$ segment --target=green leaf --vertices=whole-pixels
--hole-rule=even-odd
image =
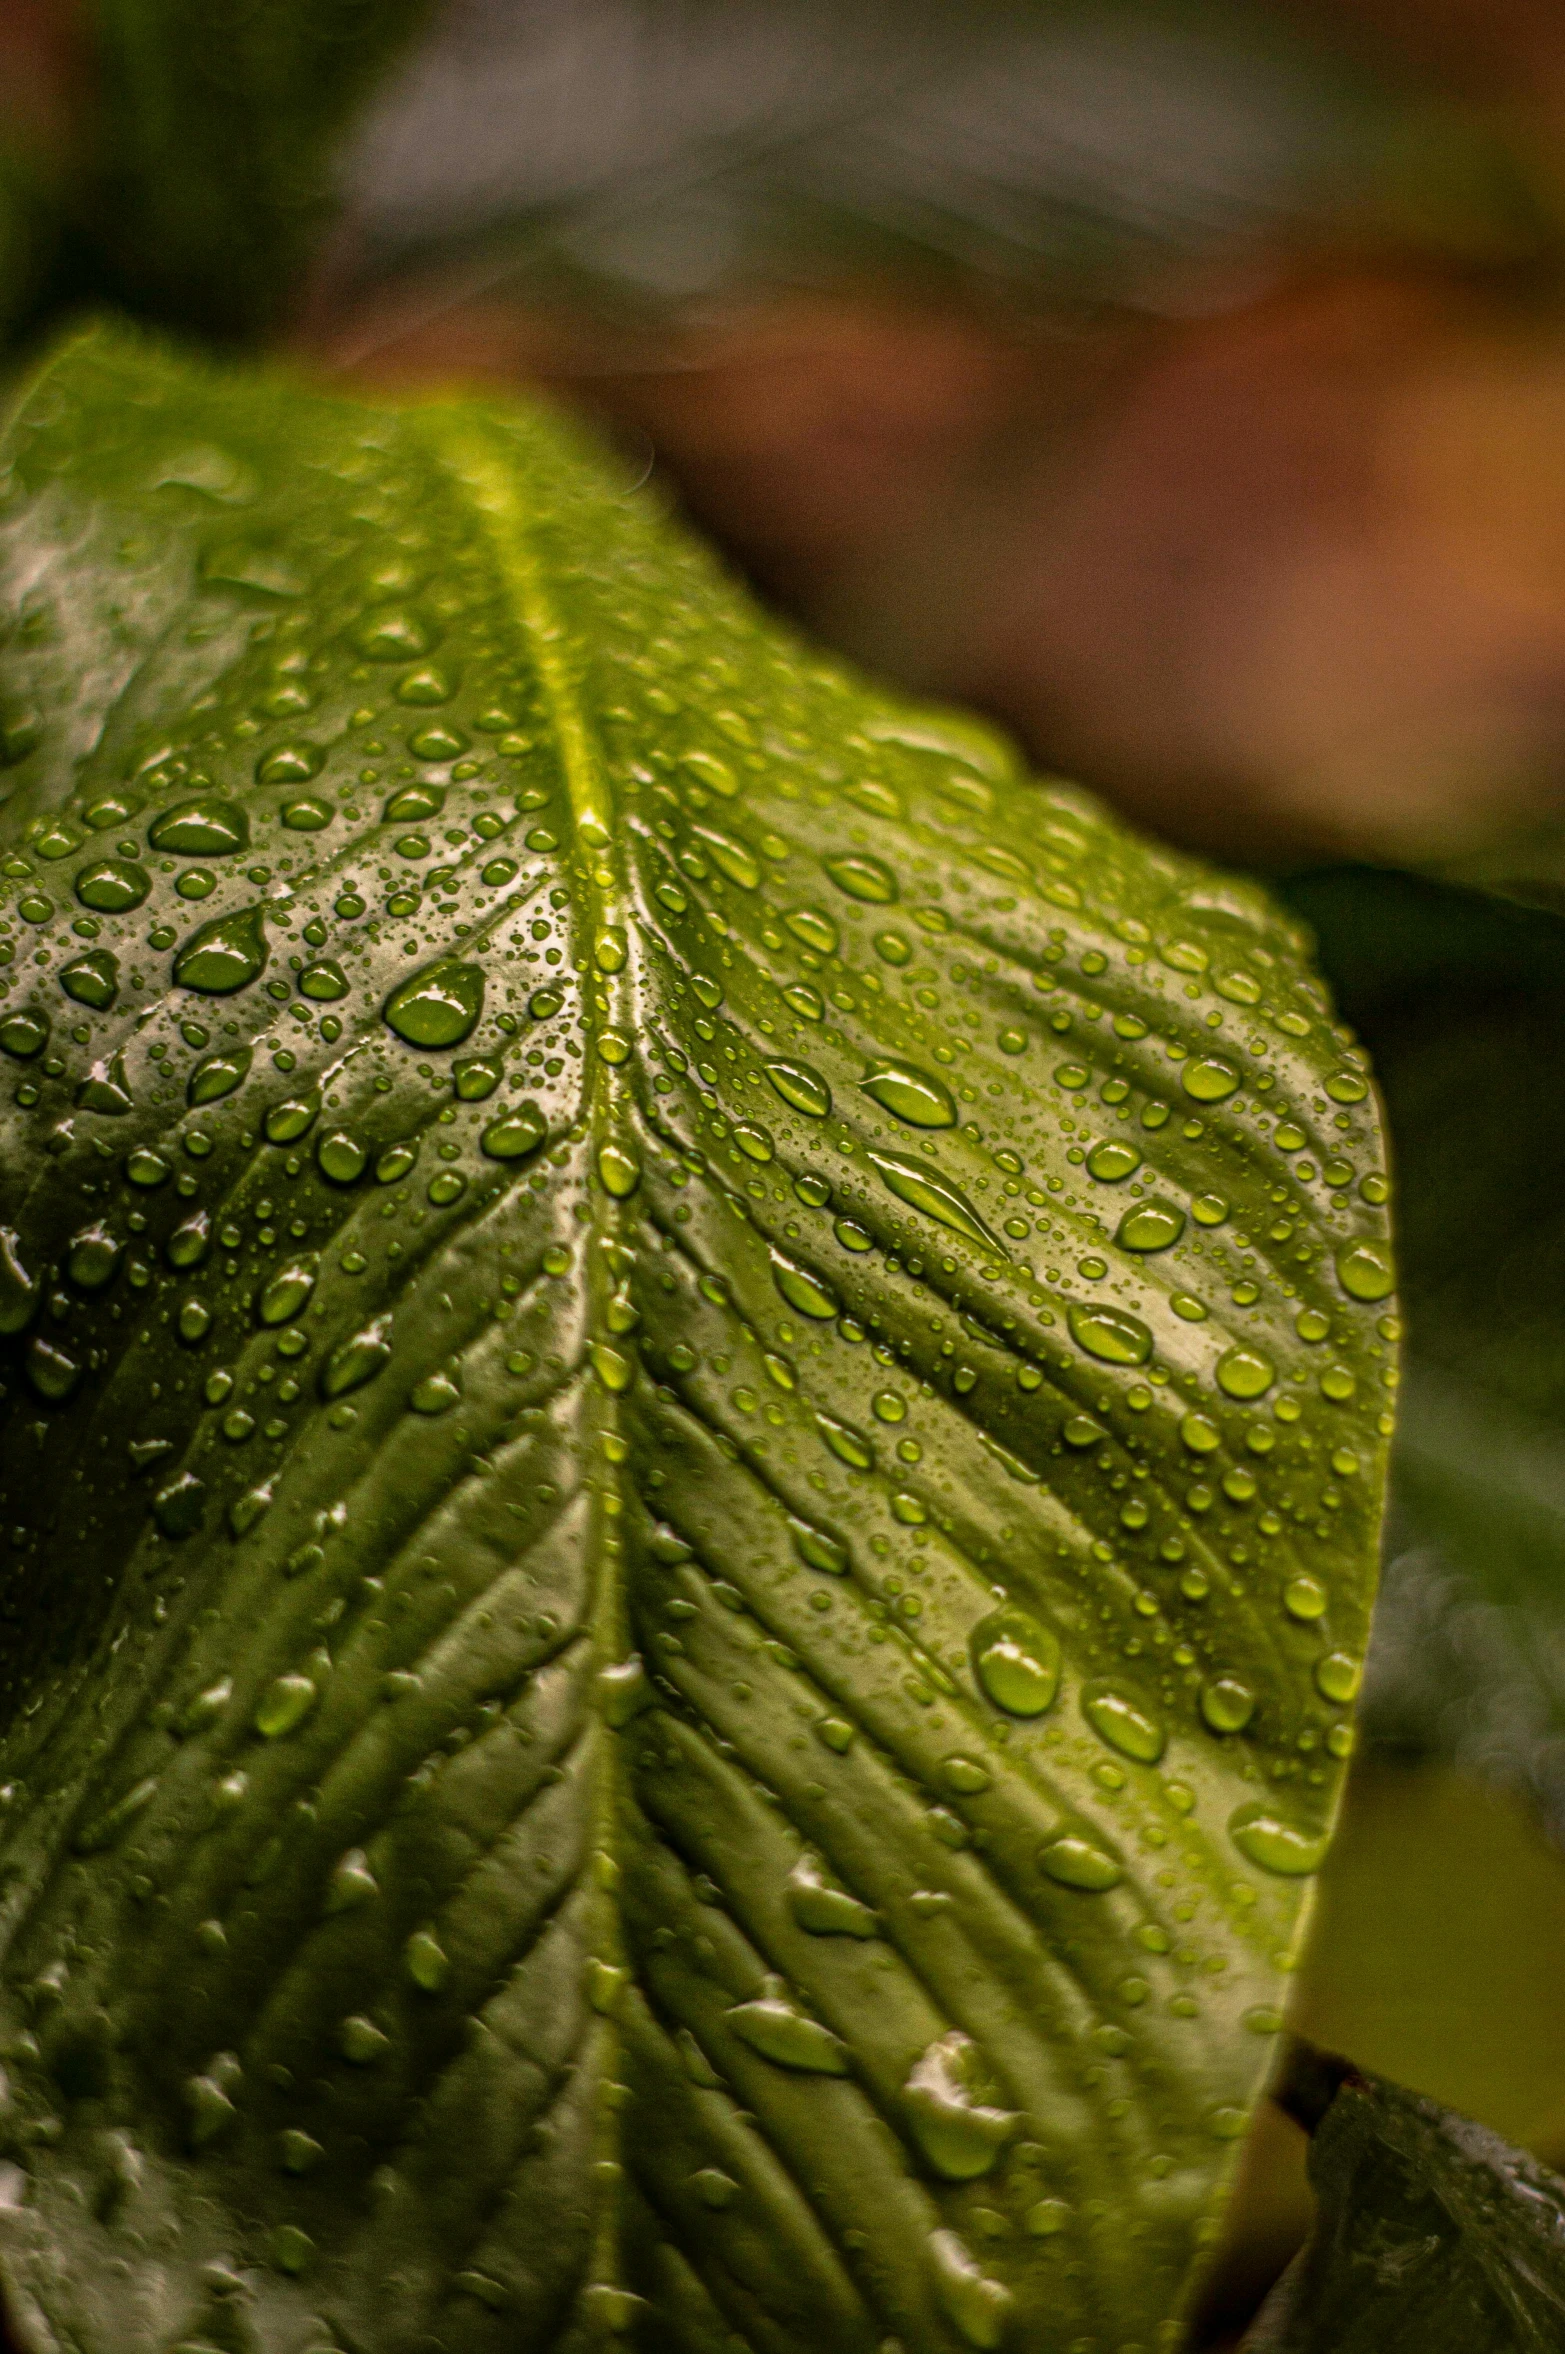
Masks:
[[[1142,844],[966,720],[895,706],[769,624],[606,465],[540,414],[358,408],[89,338],[40,378],[11,434],[5,685],[18,734],[0,929],[3,1196],[5,1941],[0,1990],[18,2204],[0,2216],[17,2308],[92,2353],[233,2340],[237,2266],[279,2346],[326,2314],[344,2347],[575,2348],[603,2330],[688,2349],[1168,2342],[1263,2073],[1312,1870],[1334,1815],[1372,1579],[1394,1350],[1376,1104],[1284,917],[1258,890]]]
[[[224,335],[247,334],[270,325],[297,290],[298,273],[325,213],[336,141],[364,97],[424,20],[425,0],[157,0],[95,0],[99,161],[81,200],[82,229],[114,298],[148,315]]]
[[[1284,2104],[1313,2130],[1309,2172],[1320,2212],[1310,2243],[1280,2283],[1245,2343],[1246,2354],[1554,2354],[1565,2330],[1565,2181],[1486,2129],[1434,2102],[1305,2048],[1282,2091]]]

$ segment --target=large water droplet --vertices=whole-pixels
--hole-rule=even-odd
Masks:
[[[252,1059],[252,1049],[245,1047],[229,1049],[208,1056],[193,1067],[187,1085],[187,1101],[193,1107],[222,1098],[239,1087],[248,1073]]]
[[[177,984],[207,994],[220,995],[235,992],[255,981],[268,963],[269,951],[261,908],[252,907],[215,919],[197,930],[177,952],[172,973]]]
[[[325,1364],[321,1377],[321,1393],[330,1400],[365,1385],[381,1371],[391,1356],[391,1315],[387,1313],[377,1318],[338,1347]]]
[[[940,2229],[930,2234],[929,2244],[939,2298],[948,2318],[968,2344],[986,2354],[1000,2346],[1007,2332],[1014,2304],[1012,2293],[1001,2283],[987,2276],[962,2239],[952,2230]]]
[[[903,2104],[922,2153],[935,2172],[950,2180],[969,2181],[989,2173],[1020,2123],[1019,2115],[989,2104],[979,2051],[968,2035],[955,2030],[929,2045],[913,2066],[903,2091]]]
[[[542,1111],[532,1102],[522,1102],[489,1124],[482,1133],[480,1141],[482,1151],[490,1158],[502,1161],[523,1160],[536,1152],[547,1140],[548,1128]]]
[[[970,1641],[976,1679],[992,1703],[1017,1717],[1031,1718],[1046,1712],[1057,1695],[1061,1665],[1061,1646],[1055,1634],[1019,1606],[1007,1605],[986,1617],[972,1631]]]
[[[1257,1350],[1236,1345],[1219,1358],[1215,1371],[1218,1385],[1229,1397],[1243,1401],[1258,1399],[1270,1389],[1276,1377],[1275,1368],[1270,1359]]]
[[[742,888],[755,890],[759,885],[762,873],[760,864],[754,853],[742,842],[712,828],[697,825],[692,827],[692,833],[726,877]]]
[[[956,1232],[1004,1256],[1003,1250],[964,1193],[950,1181],[906,1157],[871,1150],[868,1157],[890,1191],[905,1203]]]
[[[406,1042],[419,1047],[442,1048],[458,1045],[470,1035],[483,1010],[485,982],[480,966],[444,957],[406,978],[387,998],[383,1011],[389,1027]]]
[[[50,1026],[48,1016],[39,1010],[26,1007],[8,1015],[0,1023],[0,1049],[19,1059],[29,1059],[40,1052],[48,1039]]]
[[[829,1882],[818,1858],[806,1850],[797,1861],[787,1881],[787,1898],[791,1915],[800,1927],[816,1935],[844,1935],[863,1940],[877,1936],[877,1914],[847,1893]]]
[[[868,1471],[874,1468],[875,1456],[872,1442],[853,1425],[817,1408],[815,1414],[817,1428],[826,1446],[838,1459],[851,1468],[860,1471]]]
[[[860,1083],[864,1091],[889,1112],[906,1123],[922,1129],[940,1129],[956,1124],[956,1107],[952,1095],[939,1079],[913,1065],[884,1059],[870,1066]]]
[[[318,1275],[319,1261],[316,1253],[302,1253],[286,1261],[272,1276],[256,1298],[257,1319],[265,1326],[277,1326],[290,1321],[301,1313],[313,1293]]]
[[[635,1190],[640,1181],[641,1171],[640,1163],[633,1154],[620,1145],[611,1142],[600,1148],[597,1158],[599,1177],[606,1191],[616,1199],[628,1198]]]
[[[148,838],[154,849],[178,855],[219,856],[240,852],[249,847],[249,823],[242,805],[215,797],[203,797],[182,804],[162,814],[152,824]]]
[[[1143,1703],[1122,1691],[1109,1686],[1090,1686],[1082,1695],[1082,1711],[1100,1737],[1119,1752],[1142,1764],[1154,1764],[1162,1756],[1166,1743],[1166,1729]]]
[[[25,1265],[19,1235],[12,1229],[0,1226],[0,1336],[12,1336],[24,1330],[33,1313],[40,1295],[39,1281]]]
[[[256,1730],[265,1738],[274,1739],[284,1737],[301,1723],[314,1707],[319,1695],[315,1681],[301,1673],[279,1675],[267,1686],[257,1703],[252,1720]]]
[[[144,867],[130,861],[110,858],[94,862],[79,870],[75,883],[76,895],[83,905],[99,913],[123,913],[142,905],[151,890],[151,878]]]
[[[1202,1717],[1210,1729],[1221,1734],[1232,1734],[1243,1730],[1253,1718],[1257,1703],[1254,1691],[1239,1678],[1229,1675],[1215,1678],[1203,1685],[1200,1704]]]
[[[801,1314],[822,1321],[835,1317],[839,1311],[839,1302],[830,1288],[810,1270],[789,1259],[774,1247],[769,1253],[774,1283],[783,1298]]]
[[[839,942],[838,927],[824,912],[814,907],[806,906],[786,913],[783,920],[789,930],[801,943],[823,955],[834,954]]]
[[[830,1113],[832,1098],[825,1079],[809,1065],[775,1058],[764,1065],[768,1080],[779,1096],[797,1110],[811,1118],[824,1118]]]
[[[1198,1102],[1216,1103],[1224,1100],[1236,1092],[1241,1083],[1241,1074],[1234,1066],[1217,1057],[1201,1057],[1190,1060],[1181,1073],[1181,1084],[1185,1093]]]
[[[396,662],[417,658],[431,651],[438,641],[439,631],[422,614],[407,608],[379,609],[359,624],[351,635],[355,649],[368,660]]]
[[[1060,1885],[1087,1893],[1101,1893],[1117,1885],[1123,1877],[1122,1868],[1115,1858],[1089,1839],[1074,1833],[1065,1833],[1047,1842],[1040,1851],[1038,1859],[1040,1867],[1046,1875]]]
[[[1131,1176],[1140,1165],[1141,1156],[1135,1148],[1117,1139],[1107,1139],[1096,1145],[1088,1154],[1086,1164],[1089,1174],[1099,1182],[1118,1183]]]
[[[1153,1199],[1135,1205],[1122,1219],[1114,1237],[1121,1248],[1146,1255],[1165,1250],[1177,1242],[1184,1231],[1186,1221],[1183,1211],[1163,1200]]]
[[[68,996],[94,1010],[107,1010],[117,997],[119,976],[117,958],[107,950],[94,950],[75,957],[59,969],[59,984]]]
[[[1382,1246],[1362,1241],[1338,1250],[1335,1260],[1336,1271],[1343,1290],[1359,1302],[1376,1303],[1388,1297],[1394,1288],[1395,1277],[1389,1254]]]
[[[72,1281],[86,1291],[98,1291],[109,1283],[117,1270],[124,1246],[101,1220],[78,1231],[68,1246],[67,1271]]]
[[[1299,1827],[1265,1802],[1253,1802],[1237,1809],[1230,1819],[1229,1834],[1240,1851],[1254,1865],[1276,1875],[1301,1878],[1317,1871],[1324,1857],[1328,1838]]]
[[[774,2064],[798,2072],[844,2076],[848,2071],[846,2047],[824,2025],[799,2011],[787,1998],[778,1979],[768,1979],[762,1996],[731,2008],[726,2015],[733,2030],[744,2042]]]
[[[1067,1325],[1078,1346],[1089,1356],[1106,1363],[1125,1366],[1143,1365],[1152,1355],[1153,1337],[1148,1327],[1130,1313],[1102,1305],[1086,1306],[1072,1303],[1067,1310]]]
[[[789,1528],[795,1550],[806,1565],[835,1576],[847,1576],[851,1567],[851,1557],[847,1548],[827,1532],[790,1515]]]
[[[898,895],[896,878],[892,870],[883,861],[865,854],[845,854],[826,858],[822,862],[826,873],[835,885],[846,894],[860,901],[881,904],[894,902]]]

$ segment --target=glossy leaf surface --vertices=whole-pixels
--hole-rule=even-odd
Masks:
[[[0,934],[4,1565],[6,2265],[25,2339],[138,2354],[182,2342],[352,2349],[905,2348],[1167,2344],[1269,2052],[1303,1899],[1333,1816],[1371,1584],[1396,1340],[1374,1099],[1285,918],[1255,889],[1144,846],[966,722],[892,706],[761,619],[651,507],[545,418],[467,410],[374,412],[89,338],[43,374],[12,427],[3,545],[10,795]]]

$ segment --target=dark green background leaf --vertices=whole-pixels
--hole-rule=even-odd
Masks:
[[[896,708],[764,622],[650,507],[541,416],[356,408],[89,339],[45,372],[13,427],[4,518],[9,855],[0,923],[5,1428],[3,2033],[12,2077],[3,2262],[20,2304],[92,2354],[235,2341],[241,2293],[267,2347],[573,2349],[621,2328],[646,2346],[929,2350],[1167,2341],[1268,2056],[1309,1874],[1333,1817],[1371,1585],[1395,1352],[1375,1102],[1283,915],[1255,888],[1146,847],[963,721]]]
[[[1374,2076],[1328,2061],[1324,2070],[1343,2079],[1313,2127],[1309,2171],[1320,2209],[1313,2237],[1269,2301],[1246,2343],[1246,2354],[1553,2354],[1565,2335],[1565,2181],[1478,2124]]]
[[[425,0],[150,0],[96,0],[88,13],[97,37],[97,158],[79,207],[83,267],[137,313],[228,337],[266,327],[298,289],[299,273],[323,214],[333,167],[333,149],[356,106],[428,14]]]

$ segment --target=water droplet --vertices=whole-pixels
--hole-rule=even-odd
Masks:
[[[481,1149],[490,1158],[501,1161],[515,1161],[529,1157],[546,1142],[548,1134],[547,1122],[538,1107],[530,1102],[522,1102],[492,1122],[483,1130],[480,1140]]]
[[[379,1895],[379,1888],[363,1849],[354,1848],[347,1851],[335,1866],[327,1886],[324,1909],[328,1915],[355,1908]]]
[[[1143,1703],[1124,1692],[1109,1686],[1092,1686],[1083,1692],[1081,1705],[1084,1715],[1102,1739],[1122,1754],[1143,1764],[1154,1764],[1162,1757],[1166,1744],[1166,1732],[1162,1723]]]
[[[787,1882],[787,1901],[793,1918],[801,1928],[815,1935],[844,1935],[863,1940],[877,1936],[878,1918],[872,1910],[827,1880],[818,1857],[805,1850],[796,1863]]]
[[[29,1381],[36,1394],[50,1403],[63,1403],[73,1392],[81,1376],[82,1368],[79,1362],[65,1351],[40,1338],[34,1338],[27,1355],[27,1372]]]
[[[1009,1714],[1027,1719],[1040,1715],[1051,1706],[1057,1694],[1061,1667],[1061,1645],[1053,1632],[1021,1608],[1008,1604],[982,1620],[973,1630],[970,1641],[976,1679],[989,1700]]]
[[[1135,1148],[1116,1139],[1107,1139],[1095,1146],[1088,1154],[1086,1164],[1089,1174],[1099,1182],[1118,1183],[1131,1176],[1140,1165],[1141,1156]]]
[[[272,1276],[256,1298],[256,1315],[263,1326],[277,1326],[290,1321],[300,1314],[312,1295],[318,1277],[319,1261],[316,1253],[304,1253],[286,1261]]]
[[[142,866],[127,860],[110,858],[89,864],[78,872],[75,882],[76,895],[82,904],[97,912],[121,914],[143,904],[151,889],[151,877]]]
[[[624,1660],[613,1663],[600,1670],[598,1678],[599,1702],[604,1721],[612,1729],[621,1730],[654,1702],[655,1695],[640,1655],[632,1654]]]
[[[425,1992],[437,1992],[444,1984],[449,1972],[449,1959],[430,1930],[420,1928],[411,1934],[404,1949],[405,1963],[409,1977]]]
[[[445,1413],[461,1402],[462,1392],[452,1373],[442,1369],[422,1379],[411,1392],[409,1402],[411,1409],[424,1416],[436,1417]]]
[[[40,1295],[40,1284],[24,1263],[19,1235],[13,1229],[0,1227],[0,1335],[11,1336],[24,1330],[33,1313]]]
[[[822,910],[807,906],[785,913],[783,920],[789,931],[804,945],[823,955],[834,954],[839,944],[839,929]]]
[[[866,854],[846,854],[822,859],[824,870],[835,885],[848,896],[863,902],[883,904],[895,901],[898,895],[897,882],[892,870],[882,861]]]
[[[1237,1809],[1229,1820],[1229,1834],[1242,1854],[1257,1867],[1279,1876],[1300,1877],[1315,1873],[1323,1859],[1328,1841],[1325,1834],[1312,1833],[1293,1823],[1265,1802],[1251,1802]]]
[[[1335,1704],[1344,1705],[1356,1698],[1362,1678],[1362,1662],[1351,1654],[1336,1652],[1323,1656],[1315,1666],[1315,1682],[1322,1696]]]
[[[324,1398],[334,1399],[364,1385],[380,1372],[391,1355],[391,1315],[387,1313],[379,1317],[339,1346],[327,1361],[322,1371],[321,1388]]]
[[[343,2020],[338,2035],[338,2047],[345,2059],[358,2067],[373,2064],[390,2048],[391,2038],[367,2015],[355,2014]]]
[[[346,996],[349,990],[349,983],[340,965],[333,959],[317,958],[304,966],[298,977],[298,987],[303,996],[315,1002],[334,1002]]]
[[[451,1047],[464,1041],[476,1026],[483,1008],[485,989],[484,973],[479,966],[444,957],[414,973],[394,989],[384,1003],[384,1017],[391,1029],[408,1044],[428,1048]]]
[[[1117,1885],[1123,1877],[1122,1868],[1116,1859],[1089,1839],[1067,1832],[1052,1839],[1040,1850],[1038,1861],[1043,1872],[1058,1884],[1084,1892],[1101,1893]]]
[[[200,1528],[204,1512],[206,1492],[205,1483],[193,1473],[183,1472],[157,1492],[153,1501],[153,1517],[159,1532],[166,1538],[177,1542],[192,1535]]]
[[[50,1026],[48,1016],[33,1009],[22,1009],[8,1015],[0,1025],[0,1049],[18,1059],[29,1059],[40,1052],[48,1039]]]
[[[122,1116],[134,1109],[134,1100],[125,1070],[124,1053],[120,1050],[107,1059],[100,1059],[92,1065],[77,1091],[76,1102],[80,1107],[109,1116]]]
[[[417,658],[430,652],[438,641],[438,631],[423,615],[409,608],[394,608],[375,610],[357,626],[351,635],[355,650],[367,659],[386,662],[398,662]]]
[[[1115,1237],[1119,1247],[1142,1254],[1149,1254],[1167,1249],[1178,1241],[1185,1228],[1185,1214],[1175,1206],[1158,1198],[1139,1203],[1122,1218]]]
[[[247,815],[241,805],[215,797],[204,797],[181,804],[157,817],[149,831],[149,841],[155,850],[178,855],[219,856],[241,852],[249,847],[250,837]]]
[[[1014,2304],[1012,2293],[999,2282],[986,2276],[962,2239],[952,2230],[942,2229],[930,2234],[929,2244],[939,2296],[946,2315],[969,2345],[987,2354],[1001,2345],[1008,2328]]]
[[[111,1281],[119,1265],[123,1246],[102,1221],[97,1221],[78,1232],[67,1247],[67,1271],[72,1281],[86,1291],[98,1291]]]
[[[220,1099],[237,1089],[248,1074],[252,1059],[252,1049],[234,1048],[210,1055],[194,1065],[187,1084],[187,1101],[193,1107]]]
[[[769,1978],[762,1996],[731,2008],[726,2015],[736,2035],[773,2064],[798,2072],[842,2076],[848,2073],[847,2049],[826,2026],[802,2013],[787,1999],[778,1980]]]
[[[1275,1367],[1267,1357],[1253,1349],[1236,1345],[1219,1358],[1215,1371],[1218,1385],[1228,1397],[1243,1401],[1258,1399],[1270,1389],[1276,1377]]]
[[[618,972],[625,966],[629,954],[625,931],[618,927],[609,926],[600,931],[595,942],[594,951],[596,965],[600,971],[610,974]]]
[[[759,887],[762,871],[759,861],[747,845],[715,829],[695,824],[692,834],[722,873],[738,886],[750,890]]]
[[[1394,1288],[1395,1278],[1389,1255],[1382,1246],[1362,1241],[1338,1250],[1335,1261],[1336,1271],[1343,1290],[1356,1301],[1374,1303],[1387,1298]]]
[[[76,957],[61,967],[58,977],[61,988],[74,1000],[94,1010],[106,1010],[113,1004],[118,992],[118,961],[109,951],[93,950]]]
[[[788,985],[783,991],[784,998],[792,1010],[809,1020],[817,1022],[823,1020],[825,1010],[824,1001],[818,992],[808,983],[799,982]]]
[[[916,1162],[902,1156],[871,1150],[868,1156],[888,1189],[901,1200],[956,1232],[1004,1256],[1002,1248],[962,1191],[951,1182]]]
[[[297,741],[278,746],[261,758],[256,769],[256,780],[262,784],[290,784],[307,782],[317,775],[324,763],[325,753],[319,745],[306,741]]]
[[[267,964],[269,951],[260,907],[252,907],[215,919],[194,932],[176,954],[172,975],[177,984],[209,995],[232,994],[256,980]]]
[[[832,1097],[826,1081],[810,1065],[774,1058],[764,1065],[768,1080],[777,1094],[795,1109],[812,1118],[825,1118],[831,1110]]]
[[[781,1296],[801,1314],[822,1321],[834,1318],[839,1312],[839,1303],[833,1291],[811,1271],[793,1261],[773,1247],[769,1254],[774,1282]]]
[[[789,1526],[794,1549],[806,1565],[835,1576],[847,1576],[851,1567],[851,1557],[846,1547],[826,1532],[790,1515]]]
[[[1302,1623],[1312,1623],[1326,1614],[1329,1598],[1325,1586],[1316,1578],[1306,1573],[1301,1573],[1288,1580],[1283,1590],[1283,1605],[1288,1614]]]
[[[640,1181],[642,1167],[634,1155],[618,1144],[609,1143],[601,1147],[597,1156],[598,1173],[605,1189],[613,1198],[622,1199],[631,1196]]]
[[[1203,1686],[1200,1701],[1201,1713],[1209,1729],[1222,1734],[1232,1734],[1243,1730],[1253,1718],[1257,1703],[1253,1690],[1239,1678],[1230,1675],[1214,1678]]]
[[[335,813],[329,803],[318,797],[306,797],[287,803],[281,811],[282,824],[290,830],[312,832],[320,830],[331,823]]]
[[[257,1731],[265,1738],[273,1739],[284,1737],[301,1723],[313,1708],[318,1698],[317,1686],[311,1678],[301,1673],[279,1675],[267,1686],[257,1703],[252,1720]]]
[[[634,1377],[634,1364],[624,1354],[603,1342],[591,1342],[588,1353],[595,1372],[605,1388],[613,1393],[621,1393],[629,1387]]]
[[[316,1149],[317,1164],[327,1178],[338,1184],[352,1184],[363,1174],[368,1160],[368,1149],[362,1141],[346,1130],[332,1129],[319,1138]]]
[[[888,1111],[906,1123],[921,1129],[939,1129],[955,1125],[956,1113],[954,1100],[942,1081],[912,1065],[894,1061],[878,1061],[870,1066],[860,1083],[863,1090]]]
[[[903,2103],[923,2155],[935,2172],[950,2180],[969,2182],[990,2172],[1021,2121],[1018,2115],[990,2104],[978,2048],[967,2035],[955,2030],[929,2045],[912,2068],[903,2091]]]
[[[1242,1082],[1240,1072],[1232,1065],[1217,1057],[1200,1057],[1187,1062],[1181,1074],[1181,1084],[1184,1092],[1198,1102],[1207,1103],[1221,1102],[1236,1092]]]
[[[873,1470],[875,1463],[874,1449],[870,1440],[852,1425],[818,1408],[814,1412],[817,1428],[826,1446],[838,1459],[851,1468],[860,1471]]]
[[[202,1300],[193,1297],[185,1301],[179,1309],[176,1321],[176,1328],[182,1341],[192,1346],[204,1339],[213,1321],[210,1309]]]
[[[1326,1094],[1333,1100],[1341,1104],[1361,1103],[1369,1093],[1368,1081],[1358,1072],[1345,1068],[1329,1077],[1325,1083]]]
[[[1130,1313],[1101,1305],[1085,1306],[1072,1303],[1067,1310],[1067,1325],[1078,1346],[1089,1356],[1106,1363],[1128,1366],[1145,1364],[1152,1354],[1153,1337],[1148,1327]]]

